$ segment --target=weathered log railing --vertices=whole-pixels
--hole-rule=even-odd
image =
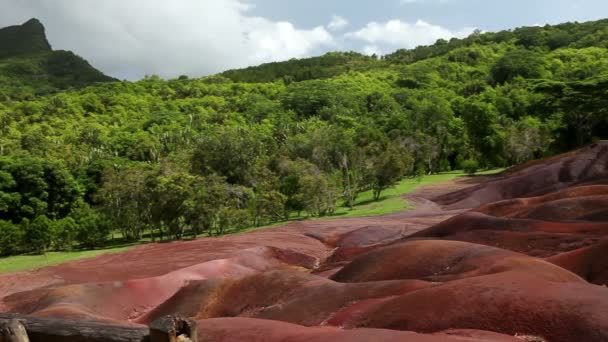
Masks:
[[[197,342],[197,336],[196,321],[173,316],[167,316],[153,322],[148,327],[142,326],[124,326],[70,319],[43,318],[13,314],[0,314],[0,342]]]

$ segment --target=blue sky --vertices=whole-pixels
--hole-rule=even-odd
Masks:
[[[337,14],[346,18],[357,28],[371,21],[385,21],[391,19],[399,19],[415,23],[419,19],[454,30],[469,26],[475,26],[488,31],[507,29],[519,26],[570,21],[584,21],[608,17],[608,0],[584,0],[580,1],[556,0],[420,0],[401,1],[397,0],[381,1],[341,0],[317,0],[301,1],[279,0],[256,0],[253,13],[275,20],[286,20],[300,26],[313,26],[324,22],[329,14]]]
[[[386,0],[382,1],[352,0],[102,0],[0,0],[0,26],[19,24],[33,17],[39,18],[46,26],[49,39],[54,48],[72,50],[106,73],[119,78],[138,79],[147,74],[155,74],[168,78],[186,74],[192,76],[208,75],[228,69],[275,61],[312,56],[335,50],[352,50],[367,53],[385,54],[400,48],[410,48],[423,44],[431,44],[439,38],[465,37],[475,29],[494,31],[518,27],[570,21],[585,21],[608,17],[608,0],[517,0],[505,1],[461,0]]]

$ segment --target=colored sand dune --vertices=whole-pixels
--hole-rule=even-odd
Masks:
[[[210,341],[521,341],[521,336],[533,336],[549,341],[608,341],[608,287],[608,219],[608,143],[599,143],[570,153],[522,165],[493,177],[465,178],[423,188],[407,196],[417,209],[384,216],[297,222],[284,226],[231,236],[137,247],[118,254],[112,254],[33,271],[0,275],[0,308],[4,311],[48,317],[66,317],[126,324],[144,324],[169,313],[198,319],[200,339]]]

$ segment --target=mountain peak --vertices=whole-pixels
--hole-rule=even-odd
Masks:
[[[34,27],[40,29],[44,32],[44,26],[41,21],[36,18],[32,18],[20,26],[25,27]]]
[[[11,79],[15,82],[23,82],[27,84],[43,85],[42,89],[48,89],[49,86],[59,89],[84,86],[95,83],[115,81],[90,65],[86,60],[70,51],[54,51],[46,38],[44,25],[35,17],[22,24],[0,28],[0,75]]]
[[[52,51],[51,47],[46,37],[44,25],[37,18],[32,18],[23,24],[8,27],[0,29],[0,58],[12,57],[17,56]]]

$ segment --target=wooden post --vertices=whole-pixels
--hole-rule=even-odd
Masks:
[[[166,316],[152,322],[149,327],[150,329],[150,342],[198,342],[196,323],[194,320],[181,318],[176,316]]]
[[[28,340],[4,340],[0,339],[1,342],[21,342],[25,341],[36,342],[144,342],[149,341],[149,328],[145,326],[131,326],[117,325],[81,320],[50,318],[0,313],[0,327],[4,327],[14,320],[18,321],[27,332]]]
[[[142,325],[119,325],[83,320],[38,317],[15,314],[0,313],[0,342],[198,342],[197,335],[196,321],[174,316],[166,316],[152,322],[149,327]]]
[[[13,319],[2,322],[0,325],[0,342],[30,342],[25,327],[16,319]]]

